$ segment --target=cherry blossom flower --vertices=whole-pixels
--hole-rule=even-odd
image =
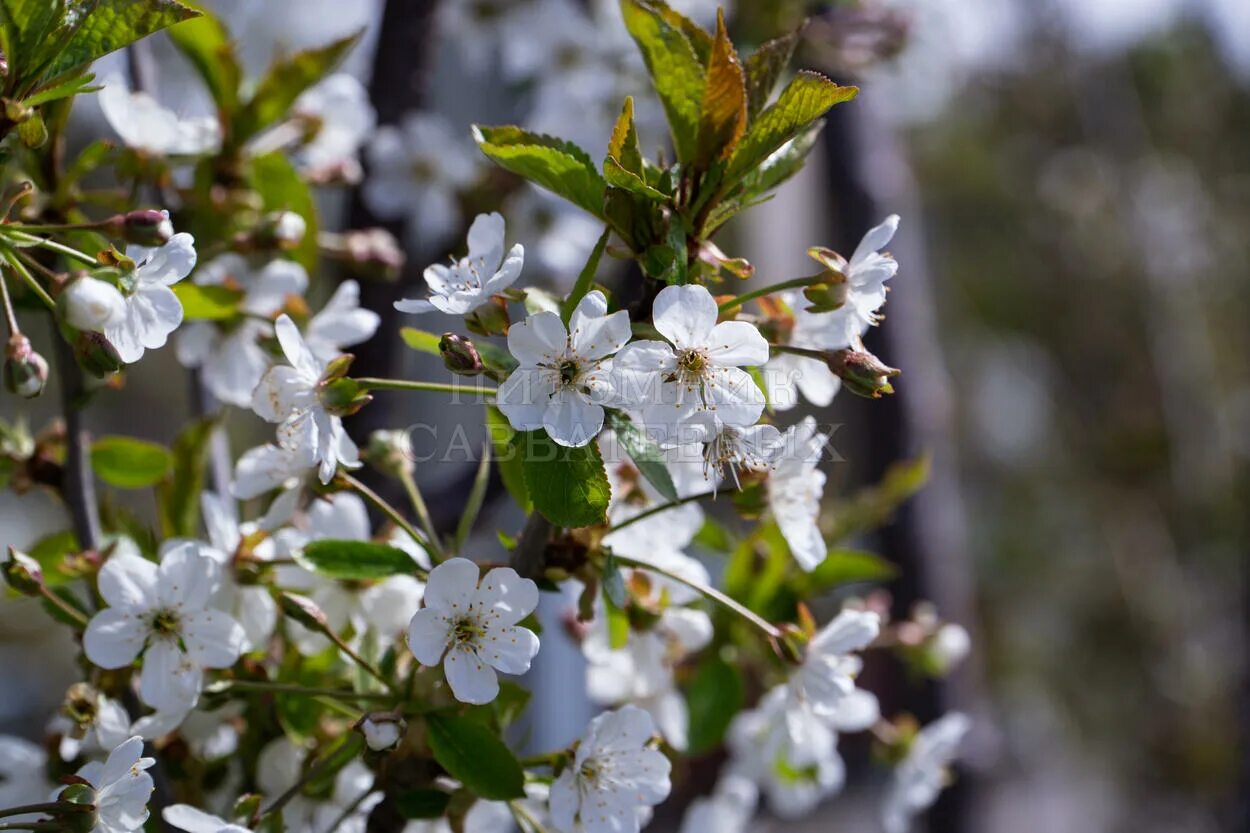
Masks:
[[[817,467],[828,437],[817,432],[814,417],[808,416],[800,424],[793,426],[782,436],[782,452],[775,460],[767,485],[769,505],[794,558],[804,570],[810,571],[826,559],[827,549],[817,521],[826,477]]]
[[[229,615],[208,606],[219,583],[219,565],[194,542],[166,542],[159,565],[142,557],[134,545],[123,538],[99,572],[98,589],[107,606],[89,620],[82,642],[89,661],[104,669],[127,667],[142,652],[144,659],[139,688],[142,700],[155,708],[184,712],[198,701],[204,668],[228,668],[238,660],[245,636],[242,627]]]
[[[269,422],[278,423],[278,436],[280,445],[303,453],[307,466],[317,464],[321,483],[329,483],[340,465],[350,468],[360,466],[358,450],[343,428],[341,418],[330,413],[321,400],[321,382],[327,364],[314,356],[295,324],[288,315],[281,315],[275,323],[276,336],[290,365],[277,365],[268,370],[253,394],[252,409]]]
[[[962,713],[954,712],[945,715],[924,727],[912,740],[906,756],[896,769],[893,781],[882,809],[882,822],[887,833],[907,833],[914,817],[932,805],[949,779],[948,767],[954,761],[960,744],[971,727],[971,720]]]
[[[289,296],[302,296],[308,286],[308,273],[297,263],[285,260],[274,260],[255,271],[241,255],[230,253],[216,258],[197,271],[193,280],[197,285],[226,287],[243,290],[244,295],[238,307],[245,317],[226,329],[211,321],[192,321],[180,330],[177,348],[178,359],[185,367],[199,367],[202,381],[218,400],[237,406],[248,407],[252,394],[271,362],[259,341],[274,335],[274,326],[264,319],[274,316],[283,308]]]
[[[231,614],[243,629],[244,639],[241,648],[245,653],[263,649],[274,631],[277,621],[277,606],[267,587],[260,585],[240,585],[235,581],[231,567],[236,553],[245,535],[255,531],[255,525],[239,525],[235,504],[211,492],[204,492],[201,497],[202,516],[210,545],[202,549],[203,553],[217,561],[221,568],[221,579],[219,588],[213,599],[214,606]],[[267,560],[273,556],[273,542],[265,539],[250,554],[258,560]]]
[[[663,754],[649,745],[656,729],[651,718],[643,709],[627,705],[617,710],[603,713],[592,720],[578,745],[573,760],[551,786],[550,807],[554,829],[565,833],[639,833],[640,816],[667,797],[671,789],[670,776],[671,764]]]
[[[754,815],[758,802],[758,788],[750,779],[730,773],[720,778],[714,794],[694,800],[685,814],[680,833],[745,833]]]
[[[722,480],[727,469],[736,487],[740,485],[738,471],[767,471],[781,451],[784,442],[780,431],[774,425],[760,424],[743,428],[722,424],[715,420],[716,430],[705,440],[703,453],[705,476],[714,486]]]
[[[846,609],[813,636],[807,645],[806,654],[802,663],[790,679],[790,687],[796,697],[806,702],[815,714],[826,717],[835,713],[840,701],[855,690],[855,678],[862,666],[860,658],[850,653],[864,648],[876,638],[880,631],[880,618],[875,612]]]
[[[312,137],[295,155],[297,163],[316,177],[325,171],[342,170],[348,182],[358,181],[360,174],[357,152],[375,129],[376,114],[366,89],[355,77],[347,73],[334,73],[297,97],[293,107],[293,115],[312,126]]]
[[[409,239],[415,244],[430,248],[443,242],[460,227],[461,215],[457,192],[473,183],[479,172],[479,157],[442,115],[431,113],[411,113],[405,116],[400,127],[383,126],[378,129],[366,150],[369,172],[362,194],[368,208],[381,219],[406,219]]]
[[[584,296],[571,315],[567,331],[558,314],[541,312],[510,328],[508,334],[509,350],[521,364],[498,389],[497,404],[515,429],[524,431],[544,428],[555,443],[574,447],[588,444],[600,433],[604,420],[603,403],[612,401],[610,357],[625,345],[631,336],[629,316],[625,310],[607,314],[607,300],[601,292],[593,291]]]
[[[812,333],[820,348],[833,349],[860,346],[860,340],[869,327],[878,323],[881,317],[876,313],[885,303],[887,290],[885,283],[897,273],[898,264],[890,254],[880,252],[890,241],[897,230],[900,219],[898,215],[890,215],[886,220],[866,233],[848,262],[835,253],[824,249],[817,249],[818,259],[841,272],[846,280],[846,300],[840,308],[831,312],[815,314],[823,321],[823,333]]]
[[[131,833],[142,829],[149,816],[147,803],[154,789],[152,777],[145,771],[156,763],[154,758],[142,757],[143,741],[140,737],[132,737],[112,750],[105,761],[88,763],[77,772],[78,776],[88,782],[95,793],[93,802],[97,818],[93,833]]]
[[[798,404],[799,396],[817,407],[829,407],[842,383],[825,362],[815,358],[781,352],[772,357],[765,366],[765,378],[768,384],[770,406],[778,411],[790,410]],[[800,292],[781,292],[779,298],[788,307],[794,320],[786,342],[788,346],[817,350],[832,349],[831,329],[831,313],[813,313],[805,309],[806,302]]]
[[[310,468],[305,450],[268,444],[247,450],[241,455],[235,466],[232,495],[245,501],[275,490],[281,490],[258,523],[259,528],[266,531],[274,531],[289,521],[301,504],[309,498],[309,483],[315,470]]]
[[[128,147],[153,155],[197,155],[215,152],[220,145],[220,125],[215,117],[186,118],[164,107],[149,94],[142,92],[131,92],[120,76],[114,75],[107,79],[97,97],[106,120]]]
[[[538,592],[534,582],[519,576],[510,568],[496,568],[487,573],[479,585],[479,567],[467,559],[453,558],[435,567],[430,573],[425,590],[425,606],[413,616],[408,633],[409,648],[422,665],[431,666],[442,664],[452,693],[462,702],[481,704],[494,701],[499,689],[496,670],[511,674],[525,674],[539,649],[539,640],[535,633],[517,624],[537,608]]]
[[[83,684],[77,684],[69,691],[66,710],[56,716],[49,724],[49,731],[62,735],[57,751],[63,761],[72,761],[85,752],[108,752],[138,732],[132,731],[131,719],[125,708],[118,702]]]
[[[126,302],[120,291],[113,285],[102,280],[84,276],[71,281],[64,290],[61,297],[67,323],[74,328],[85,331],[103,332],[107,327],[116,325],[126,318]]]
[[[405,313],[421,313],[433,310],[456,315],[468,314],[489,301],[491,296],[511,286],[519,276],[524,262],[524,247],[518,243],[505,253],[505,221],[498,212],[478,215],[468,231],[468,255],[450,265],[434,264],[426,268],[423,276],[431,292],[428,299],[404,299],[395,303],[395,308]]]
[[[627,401],[643,400],[642,416],[647,429],[663,445],[679,445],[701,441],[714,430],[713,418],[732,426],[750,426],[759,419],[765,404],[764,395],[742,365],[763,365],[768,359],[768,343],[752,324],[741,321],[717,322],[718,306],[707,288],[692,284],[666,287],[657,296],[653,305],[653,325],[668,341],[634,341],[619,352],[614,362],[616,393]]]
[[[380,323],[380,316],[374,311],[362,308],[359,303],[360,288],[356,281],[348,280],[341,283],[327,302],[309,321],[304,334],[308,348],[319,361],[328,362],[344,352],[344,348],[365,342],[375,334]]]
[[[185,233],[177,233],[159,248],[128,245],[124,254],[136,264],[135,272],[123,279],[130,283],[129,291],[123,293],[126,309],[123,319],[108,322],[102,332],[116,350],[122,361],[129,364],[138,361],[146,350],[163,347],[169,335],[182,323],[183,309],[177,297],[169,287],[188,276],[196,264],[197,256],[192,235]]]

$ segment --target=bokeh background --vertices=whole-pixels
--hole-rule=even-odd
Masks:
[[[831,494],[875,481],[892,461],[928,452],[932,460],[930,484],[869,544],[902,566],[906,577],[889,587],[901,612],[922,597],[973,633],[974,652],[960,672],[941,685],[882,676],[885,709],[932,717],[948,707],[969,711],[977,721],[958,780],[930,818],[933,832],[1201,833],[1250,829],[1247,662],[1250,379],[1250,4],[1243,0],[888,0],[836,3],[739,0],[730,17],[736,42],[754,44],[810,15],[799,63],[863,88],[858,100],[835,109],[812,165],[776,197],[729,229],[721,248],[748,256],[765,282],[807,273],[805,247],[823,243],[848,252],[863,231],[889,212],[904,216],[893,250],[903,266],[870,348],[903,371],[895,398],[882,403],[836,400],[838,462],[830,467]],[[217,0],[254,72],[277,50],[319,43],[364,26],[367,35],[346,66],[370,87],[382,124],[417,109],[442,115],[467,149],[470,122],[521,122],[601,151],[622,96],[649,96],[611,2],[579,4],[581,49],[546,42],[542,21],[504,30],[482,12],[526,5],[484,0]],[[18,600],[0,599],[0,729],[35,736],[72,676],[72,647]],[[600,229],[541,196],[488,178],[462,201],[464,216],[503,204],[513,238],[527,245],[527,279],[558,286],[573,279]],[[90,426],[168,441],[188,414],[190,398],[170,349],[132,374],[126,408],[96,408]],[[63,524],[61,509],[47,496],[0,496],[0,543],[23,546]],[[209,110],[177,56],[158,36],[144,56],[159,98],[189,115]],[[792,830],[874,830],[870,783],[853,780],[846,799]],[[535,736],[564,743],[583,727],[590,705],[537,697]],[[419,472],[438,515],[453,524],[467,477],[463,464],[448,462]],[[567,50],[568,69],[535,84],[501,58],[525,42]],[[403,353],[391,319],[361,360],[428,375],[441,370]],[[575,648],[541,657],[535,684],[555,692],[582,673]],[[399,228],[414,273],[447,254],[452,242]],[[447,418],[408,398],[365,412],[396,424]],[[370,219],[352,193],[334,193],[322,208],[341,225]],[[83,101],[77,117],[81,137],[109,132],[93,102]],[[243,416],[230,422],[238,448],[259,428]],[[674,3],[707,23],[716,3]],[[663,141],[657,108],[650,104],[650,145]],[[135,68],[121,58],[100,69],[124,74]],[[54,414],[34,409],[34,427]]]

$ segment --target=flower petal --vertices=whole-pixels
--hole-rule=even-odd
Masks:
[[[182,626],[182,638],[190,659],[203,667],[214,668],[228,668],[238,660],[246,637],[242,626],[227,614],[217,610],[204,610],[183,617]]]
[[[140,652],[147,636],[147,629],[136,615],[114,608],[110,608],[99,612],[88,623],[83,636],[83,645],[86,656],[93,664],[106,669],[122,668],[130,664]]]
[[[453,694],[459,701],[476,705],[490,703],[498,696],[499,688],[497,673],[473,651],[461,646],[456,646],[449,650],[443,662],[443,666],[446,677]]]
[[[159,710],[187,710],[197,702],[202,684],[202,671],[172,641],[158,640],[149,646],[144,655],[142,671],[140,677],[140,693],[142,701]]]
[[[475,606],[492,617],[492,623],[501,626],[514,625],[536,610],[539,600],[539,591],[534,581],[520,576],[511,567],[501,567],[490,570],[482,580],[473,600]]]
[[[718,317],[718,306],[711,294],[704,286],[694,284],[667,287],[659,292],[653,304],[653,323],[656,329],[679,349],[705,346]]]
[[[600,405],[592,403],[581,393],[568,387],[562,387],[551,397],[544,412],[543,425],[551,439],[558,444],[569,447],[578,447],[586,445],[595,438],[603,427],[604,411]]]
[[[505,627],[489,630],[484,640],[479,641],[477,648],[478,655],[491,666],[505,673],[519,675],[527,672],[540,647],[539,638],[531,631],[522,627]]]
[[[128,549],[119,547],[100,570],[98,577],[98,590],[108,606],[131,610],[146,610],[155,602],[158,579],[158,569],[157,564]]]
[[[508,332],[508,347],[513,356],[523,365],[533,366],[542,364],[555,365],[564,354],[568,343],[568,334],[559,316],[552,312],[540,312],[530,316],[524,321],[511,327]]]
[[[442,660],[447,648],[450,636],[450,626],[446,617],[440,612],[427,607],[417,611],[413,616],[408,627],[408,645],[415,658],[423,665],[429,667],[437,666]]]
[[[220,567],[214,559],[202,552],[202,544],[192,541],[170,541],[165,544],[159,569],[159,580],[157,596],[162,605],[179,607],[189,611],[203,610],[219,585],[220,579]]]
[[[284,314],[275,321],[275,331],[279,342],[287,359],[293,367],[303,374],[307,382],[316,382],[324,367],[310,351],[298,328],[289,316]]]
[[[513,371],[499,388],[496,397],[496,403],[502,413],[507,417],[513,428],[519,431],[535,430],[543,427],[545,414],[556,389],[559,377],[557,372],[543,368],[520,367]]]
[[[473,600],[478,587],[480,572],[479,567],[472,561],[462,558],[452,558],[436,567],[430,572],[424,597],[427,608],[443,611],[452,614],[466,612]]]
[[[769,349],[767,341],[753,324],[743,321],[727,321],[714,326],[708,337],[708,356],[719,365],[756,366],[766,363],[769,358]]]

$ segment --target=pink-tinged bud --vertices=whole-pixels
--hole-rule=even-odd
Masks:
[[[43,577],[40,565],[27,555],[9,545],[7,553],[0,562],[0,570],[7,584],[16,592],[25,596],[40,596],[43,586]]]
[[[465,337],[452,333],[444,333],[439,342],[439,349],[446,367],[455,374],[466,376],[473,376],[480,375],[484,370],[483,362],[473,342]]]
[[[884,365],[876,356],[868,352],[843,349],[830,353],[827,363],[831,370],[839,377],[850,392],[863,397],[876,399],[885,394],[891,394],[895,391],[888,380],[901,374],[901,370]]]
[[[279,604],[284,614],[309,629],[323,633],[327,631],[329,627],[327,618],[324,612],[313,600],[298,594],[284,592],[279,594]]]
[[[406,263],[406,257],[394,235],[381,227],[347,232],[342,234],[322,233],[319,237],[319,245],[325,255],[346,264],[361,275],[389,281],[397,278]]]
[[[174,234],[174,228],[170,220],[168,211],[152,209],[141,209],[117,216],[110,221],[110,228],[124,238],[129,243],[149,247],[160,247],[169,241]]]
[[[64,287],[58,298],[58,308],[63,319],[73,328],[86,332],[102,332],[107,326],[120,322],[126,315],[125,300],[120,291],[111,284],[84,274],[74,278]]]
[[[28,338],[20,333],[14,333],[8,342],[4,367],[4,384],[9,391],[24,398],[34,398],[41,394],[47,381],[49,369],[47,361],[33,349]]]

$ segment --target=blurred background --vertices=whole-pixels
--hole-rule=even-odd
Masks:
[[[930,817],[933,833],[1226,831],[1250,829],[1249,689],[1247,684],[1250,390],[1250,4],[1242,0],[888,0],[836,3],[741,0],[730,8],[731,33],[744,49],[811,17],[797,63],[862,87],[859,98],[834,110],[813,163],[774,199],[729,227],[720,248],[750,258],[762,283],[806,274],[806,247],[820,243],[848,253],[865,230],[891,212],[904,218],[892,248],[902,267],[869,348],[904,373],[885,402],[835,400],[831,422],[840,423],[828,494],[877,481],[890,462],[927,452],[933,460],[929,485],[869,544],[901,566],[905,577],[889,586],[898,612],[925,598],[973,634],[973,656],[949,682],[918,684],[883,670],[878,681],[886,714],[907,710],[926,720],[951,707],[971,712],[977,721],[958,780]],[[419,110],[445,121],[450,136],[474,154],[468,124],[516,122],[577,141],[598,156],[624,95],[651,96],[613,3],[533,0],[286,0],[209,2],[228,20],[254,73],[278,50],[315,44],[368,27],[346,68],[368,85],[382,125]],[[450,231],[394,224],[410,257],[405,281],[448,253],[475,212],[503,207],[511,240],[526,244],[528,282],[569,285],[600,232],[594,222],[483,167],[477,182],[461,191]],[[0,605],[0,730],[35,735],[72,677],[72,646],[48,640],[46,622],[7,598]],[[189,410],[172,349],[143,364],[127,384],[138,405],[92,410],[91,428],[170,440]],[[25,546],[64,524],[60,508],[43,494],[0,497],[0,543]],[[188,115],[210,111],[178,55],[158,36],[146,54],[158,99]],[[846,797],[793,830],[874,830],[871,787],[853,780]],[[563,744],[581,730],[591,706],[536,698],[535,737]],[[419,471],[436,514],[453,524],[469,472],[452,462]],[[430,378],[446,371],[399,348],[393,316],[360,361]],[[574,648],[542,654],[534,672],[551,690],[582,673]],[[439,420],[426,399],[406,399],[362,414],[381,424]],[[356,227],[376,220],[352,192],[326,194],[325,216]],[[110,134],[93,101],[81,102],[81,136]],[[641,106],[649,148],[664,142],[657,105]],[[238,449],[266,430],[238,414],[230,423]],[[705,24],[714,18],[716,2],[673,3]],[[368,286],[365,301],[383,313],[396,287]],[[121,57],[100,70],[125,75],[136,67]],[[36,410],[29,419],[36,428],[55,414]]]

